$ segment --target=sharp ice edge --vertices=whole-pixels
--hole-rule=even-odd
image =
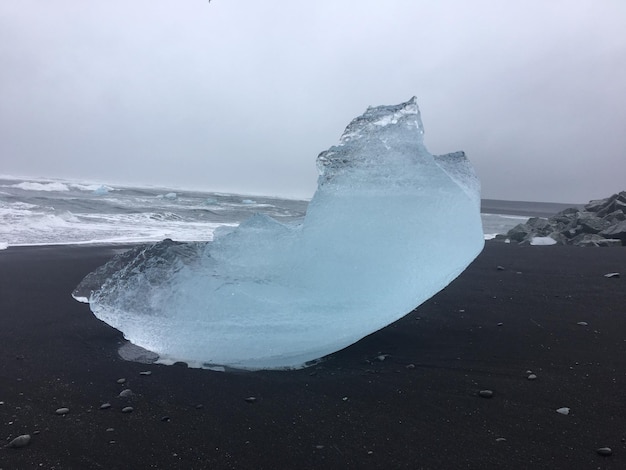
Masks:
[[[415,97],[401,105],[372,107],[349,124],[337,145],[320,154],[317,161],[320,173],[317,190],[301,225],[286,225],[260,213],[209,243],[177,243],[170,240],[124,253],[86,277],[73,294],[77,297],[88,297],[93,314],[123,332],[128,340],[159,355],[164,360],[184,360],[195,363],[251,369],[294,368],[343,348],[398,319],[439,291],[460,274],[482,249],[484,243],[480,215],[480,184],[463,152],[439,156],[429,154],[422,142],[423,129]]]

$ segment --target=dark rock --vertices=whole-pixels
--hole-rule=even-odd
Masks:
[[[494,392],[491,390],[483,390],[479,391],[479,396],[483,398],[491,398],[494,396]]]
[[[519,224],[509,230],[506,237],[513,241],[520,242],[524,241],[528,236],[532,234],[532,230],[525,224]]]
[[[13,448],[22,448],[26,446],[30,443],[31,439],[31,436],[27,434],[23,435],[18,436],[11,441],[8,445],[8,447]]]
[[[612,454],[612,449],[609,447],[600,447],[602,448],[598,448],[596,451],[599,455],[606,456],[611,456]]]
[[[547,219],[538,217],[534,217],[529,219],[526,223],[527,226],[530,227],[534,236],[546,236],[556,230],[556,226]]]
[[[571,245],[572,244],[585,247],[590,247],[609,246],[604,242],[607,242],[605,238],[599,235],[595,234],[581,234],[570,240]]]
[[[583,233],[596,234],[606,229],[610,226],[610,222],[598,217],[588,216],[590,217],[579,218],[578,220],[579,224],[582,228]]]
[[[134,408],[130,406],[128,406],[121,409],[122,413],[130,413],[134,411]]]
[[[612,212],[603,217],[603,220],[607,221],[610,225],[614,225],[618,223],[619,222],[626,220],[626,213],[621,209]]]
[[[626,221],[621,221],[616,224],[606,228],[599,233],[600,235],[606,237],[604,238],[620,239],[623,245],[626,245]]]

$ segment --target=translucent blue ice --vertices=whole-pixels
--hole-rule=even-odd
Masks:
[[[197,365],[223,365],[246,369],[297,367],[343,348],[402,317],[450,283],[478,254],[484,245],[480,214],[480,184],[463,152],[433,157],[423,145],[423,130],[416,98],[400,105],[372,107],[348,125],[338,144],[318,155],[319,185],[301,224],[285,225],[265,215],[256,215],[233,230],[227,229],[208,244],[180,244],[166,242],[125,254],[86,277],[73,295],[88,299],[94,315],[123,332],[127,339],[170,360],[184,360]]]

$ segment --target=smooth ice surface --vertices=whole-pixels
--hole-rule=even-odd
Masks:
[[[320,173],[317,190],[301,224],[283,224],[265,215],[255,215],[235,229],[216,233],[214,242],[181,244],[169,241],[123,254],[85,278],[73,296],[87,298],[95,315],[124,333],[126,339],[163,357],[207,365],[223,365],[247,369],[297,367],[340,349],[397,320],[446,286],[478,255],[484,245],[480,214],[480,184],[463,152],[439,156],[430,155],[422,143],[423,130],[416,98],[400,105],[372,107],[348,125],[338,144],[317,156],[317,164]]]

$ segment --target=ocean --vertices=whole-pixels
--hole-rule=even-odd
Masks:
[[[167,238],[179,241],[211,241],[216,228],[223,226],[235,226],[255,213],[262,213],[281,221],[296,221],[304,216],[309,201],[262,196],[230,194],[145,187],[134,187],[55,180],[5,178],[0,178],[0,249],[17,246],[79,244],[129,244],[158,241]],[[493,238],[497,233],[502,233],[533,216],[548,216],[572,205],[561,204],[512,201],[483,200],[481,212],[485,239]]]

